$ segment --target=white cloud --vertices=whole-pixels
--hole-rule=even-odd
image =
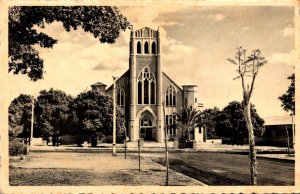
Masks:
[[[291,66],[295,66],[297,59],[298,61],[296,50],[294,49],[292,50],[288,53],[284,53],[280,52],[276,53],[273,53],[269,59],[269,62],[278,63],[283,63]]]
[[[192,46],[185,45],[181,42],[174,39],[168,39],[164,46],[169,49],[169,52],[163,53],[164,59],[164,60],[168,62],[169,61],[177,61],[181,59],[183,59],[192,55],[195,53],[195,48],[191,47]]]
[[[245,31],[251,30],[250,29],[250,27],[248,26],[246,26],[242,28],[243,33]]]
[[[224,19],[225,17],[225,15],[223,14],[216,14],[214,17],[216,21],[220,21]]]
[[[295,28],[290,26],[286,27],[283,29],[279,31],[284,35],[282,36],[290,36],[294,35],[295,31]]]

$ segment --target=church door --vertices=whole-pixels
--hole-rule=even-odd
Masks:
[[[151,119],[147,116],[144,116],[141,120],[140,127],[140,136],[142,139],[143,137],[145,141],[154,141],[155,139],[155,134],[153,134],[153,128]]]

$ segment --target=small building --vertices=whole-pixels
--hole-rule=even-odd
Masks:
[[[292,116],[276,116],[268,117],[264,118],[265,122],[265,132],[262,137],[256,137],[256,145],[278,146],[287,146],[288,140],[288,136],[289,138],[289,144],[292,145],[295,133],[293,132],[293,128],[292,126],[293,120]]]

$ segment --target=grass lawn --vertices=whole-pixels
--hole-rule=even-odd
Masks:
[[[199,152],[197,153],[170,153],[170,168],[186,175],[194,178],[208,185],[249,185],[249,159],[247,155],[220,153],[211,153]],[[295,185],[295,166],[294,162],[290,162],[258,158],[258,185]],[[165,161],[164,155],[154,155],[148,154],[148,157],[155,161],[164,165]]]
[[[9,175],[9,182],[11,186],[47,186],[51,185],[56,186],[64,185],[85,186],[112,185],[164,185],[166,172],[164,167],[144,157],[141,160],[141,171],[138,170],[138,163],[137,156],[129,155],[125,161],[124,156],[120,154],[116,157],[111,156],[111,154],[103,153],[57,153],[53,152],[47,153],[37,153],[31,152],[29,157],[25,157],[24,160],[10,160]],[[171,169],[169,185],[201,185],[201,183],[191,178],[181,174]]]

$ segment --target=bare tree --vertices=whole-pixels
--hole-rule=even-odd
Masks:
[[[249,56],[246,57],[247,51],[241,47],[239,47],[236,52],[235,59],[228,59],[228,61],[237,66],[237,71],[239,75],[233,79],[241,79],[241,81],[243,92],[243,108],[244,116],[246,123],[246,127],[248,131],[249,143],[249,147],[250,169],[250,185],[257,185],[257,164],[256,157],[255,142],[253,126],[251,118],[250,104],[250,100],[253,93],[254,85],[257,76],[260,68],[268,62],[265,59],[261,54],[261,52],[259,49],[253,50]]]

